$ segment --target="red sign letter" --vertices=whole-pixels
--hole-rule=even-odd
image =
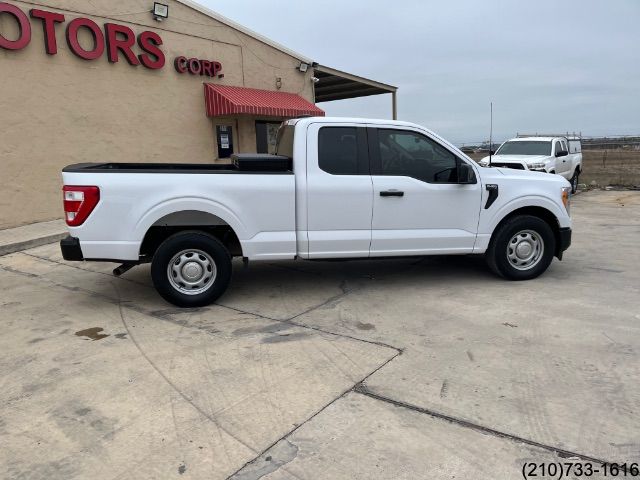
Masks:
[[[64,15],[57,13],[35,9],[31,9],[30,12],[31,17],[42,20],[44,31],[44,36],[46,52],[50,55],[54,55],[57,54],[57,43],[55,27],[55,23],[63,23],[65,19]]]
[[[133,52],[132,48],[136,41],[134,32],[129,28],[125,26],[110,23],[106,23],[105,27],[109,61],[116,64],[119,60],[118,50],[123,52],[129,64],[135,66],[139,65],[139,60]],[[118,34],[124,35],[123,39],[118,39]]]
[[[99,26],[91,20],[86,18],[76,18],[68,24],[66,35],[68,44],[71,50],[79,57],[86,60],[94,60],[100,57],[104,53],[105,47],[105,43],[104,36]],[[94,49],[89,51],[83,49],[78,40],[78,32],[81,27],[88,28],[92,33],[94,41]]]
[[[201,75],[206,76],[213,77],[213,66],[212,62],[206,60],[202,60],[201,63],[202,67],[202,71]]]
[[[187,58],[183,56],[180,56],[175,59],[175,69],[180,73],[186,73],[187,71]]]
[[[19,50],[25,48],[30,43],[31,37],[31,26],[28,17],[18,8],[12,5],[2,2],[0,5],[0,14],[7,13],[15,18],[18,23],[20,31],[18,39],[14,41],[6,39],[0,33],[0,48],[11,50]]]
[[[188,62],[188,69],[191,74],[196,75],[200,75],[202,71],[202,67],[200,62],[199,60],[195,58],[191,58]]]
[[[157,34],[149,31],[145,31],[138,36],[138,43],[141,49],[148,53],[139,55],[140,62],[147,68],[152,69],[160,69],[164,67],[165,63],[165,56],[159,46],[163,44],[161,37]]]

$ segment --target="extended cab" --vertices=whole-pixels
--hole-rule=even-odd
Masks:
[[[71,235],[60,243],[65,260],[120,262],[116,275],[140,263],[151,262],[151,276],[158,293],[175,305],[189,307],[207,305],[224,293],[231,279],[232,256],[252,261],[343,259],[454,254],[485,254],[490,267],[501,276],[515,280],[532,279],[545,271],[555,256],[560,258],[571,242],[570,185],[563,177],[522,170],[481,167],[450,143],[419,125],[395,121],[337,118],[308,118],[285,121],[280,130],[276,155],[238,155],[232,165],[101,163],[72,165],[63,170],[65,215]]]
[[[553,136],[521,135],[502,144],[493,156],[484,158],[479,162],[484,166],[491,166],[525,170],[531,170],[545,172],[560,175],[570,181],[572,188],[572,193],[576,192],[582,170],[582,157],[581,138],[575,135]]]

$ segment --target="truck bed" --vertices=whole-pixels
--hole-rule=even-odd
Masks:
[[[82,226],[69,228],[71,235],[81,239],[84,259],[114,258],[123,261],[136,261],[145,235],[153,226],[165,226],[229,225],[236,234],[243,248],[243,255],[252,259],[290,259],[296,255],[295,198],[295,178],[292,171],[242,171],[231,165],[105,163],[72,165],[62,172],[64,185],[93,186],[99,187],[100,201]]]
[[[63,173],[139,173],[206,174],[292,174],[292,162],[290,158],[282,156],[257,154],[241,154],[232,156],[232,163],[226,164],[201,164],[179,163],[82,163],[70,165],[63,169]]]

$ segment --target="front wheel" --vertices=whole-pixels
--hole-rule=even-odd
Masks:
[[[499,227],[492,238],[486,257],[488,265],[494,272],[503,277],[512,280],[529,280],[537,277],[545,271],[552,262],[555,250],[555,236],[550,226],[545,221],[538,217],[527,215],[521,215],[510,219]]]
[[[162,243],[154,255],[151,268],[151,274],[154,285],[159,294],[167,301],[179,307],[200,307],[210,305],[225,292],[230,282],[232,270],[231,257],[227,249],[214,237],[202,232],[183,232],[170,237]]]
[[[577,192],[579,181],[579,177],[580,173],[578,169],[576,169],[571,179],[570,178],[571,188],[571,193],[574,194]]]

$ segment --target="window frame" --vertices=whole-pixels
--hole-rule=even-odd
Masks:
[[[394,130],[421,136],[427,140],[436,144],[451,154],[455,159],[458,179],[460,166],[463,163],[470,164],[474,174],[474,182],[470,184],[477,184],[478,180],[478,173],[473,165],[463,159],[444,144],[433,138],[422,131],[409,128],[398,128],[394,126],[384,126],[367,127],[367,134],[369,145],[369,152],[371,167],[371,175],[382,177],[400,177],[411,178],[418,181],[432,185],[465,185],[468,183],[461,183],[459,180],[454,182],[439,182],[429,181],[409,175],[386,174],[382,172],[382,161],[378,134],[379,130]]]
[[[319,128],[318,131],[317,151],[318,167],[323,173],[334,176],[371,176],[371,159],[367,137],[367,128],[363,126],[347,125],[327,125]],[[321,166],[320,146],[321,134],[324,129],[338,129],[336,128],[347,129],[355,129],[356,131],[357,164],[355,173],[333,173],[326,170]]]

